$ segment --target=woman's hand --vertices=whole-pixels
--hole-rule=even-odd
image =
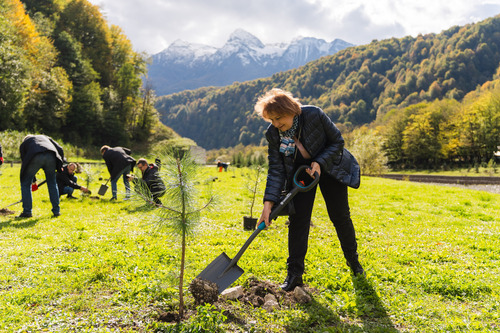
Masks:
[[[269,220],[269,217],[274,203],[270,201],[265,201],[264,203],[264,207],[260,218],[258,222],[258,226],[263,220],[265,222],[266,226],[267,227],[271,225],[272,223],[273,222]]]
[[[311,177],[311,178],[315,179],[314,175],[316,171],[319,174],[317,175],[321,175],[321,168],[318,162],[312,162],[310,168],[306,169],[306,171]]]

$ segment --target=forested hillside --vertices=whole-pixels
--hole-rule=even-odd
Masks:
[[[133,51],[130,41],[118,26],[109,26],[97,7],[84,0],[1,0],[0,8],[0,131],[9,130],[34,131],[61,138],[75,144],[87,146],[104,144],[119,145],[147,142],[152,133],[161,133],[163,138],[174,136],[174,132],[159,123],[157,111],[154,107],[155,96],[151,89],[142,89],[142,77],[146,69],[145,57]]]
[[[270,78],[240,83],[222,88],[205,88],[161,97],[156,105],[162,116],[162,121],[183,136],[191,138],[204,148],[230,147],[239,144],[261,144],[267,124],[253,115],[253,107],[257,97],[270,88],[279,87],[292,91],[305,104],[314,104],[322,107],[334,121],[351,128],[380,119],[391,110],[419,103],[443,99],[461,101],[466,94],[494,78],[500,61],[500,17],[496,16],[478,23],[461,27],[455,26],[439,34],[420,35],[416,37],[393,38],[343,50],[332,56],[322,58],[297,69],[277,74]]]

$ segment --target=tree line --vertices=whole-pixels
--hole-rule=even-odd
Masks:
[[[493,155],[500,143],[500,80],[493,80],[465,96],[462,102],[451,99],[436,100],[432,102],[422,102],[388,114],[381,127],[382,150],[388,158],[389,163],[399,168],[434,167],[439,165],[458,166],[470,166],[483,163],[494,162]]]
[[[159,123],[158,113],[154,106],[156,96],[151,88],[143,87],[142,78],[146,73],[146,56],[134,51],[129,40],[118,26],[109,26],[97,7],[84,0],[3,0],[0,4],[0,103],[0,131],[11,130],[42,132],[81,146],[97,146],[105,143],[112,145],[127,145],[135,143],[146,143],[154,132],[163,139],[174,137],[174,132]]]

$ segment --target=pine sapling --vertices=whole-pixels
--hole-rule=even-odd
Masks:
[[[179,319],[183,318],[184,312],[184,304],[183,297],[186,243],[187,237],[192,236],[196,228],[199,224],[201,211],[209,207],[213,201],[211,194],[204,205],[199,205],[197,198],[199,190],[195,185],[199,183],[197,179],[198,166],[194,161],[190,154],[185,154],[182,158],[175,159],[170,156],[162,157],[162,166],[161,177],[165,185],[166,189],[164,193],[161,197],[161,204],[155,201],[148,187],[139,179],[134,180],[134,196],[140,199],[145,209],[153,209],[158,217],[150,223],[156,231],[179,237],[181,241],[181,258],[179,274]]]

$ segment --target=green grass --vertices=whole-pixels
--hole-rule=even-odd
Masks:
[[[158,311],[176,310],[180,253],[179,240],[151,232],[147,223],[154,217],[143,213],[127,201],[113,202],[83,198],[76,200],[61,199],[61,217],[52,219],[46,186],[34,193],[34,218],[17,220],[11,216],[0,216],[0,329],[5,332],[45,331],[56,332],[164,332],[171,331],[198,332],[204,327],[207,331],[292,332],[500,332],[500,195],[457,188],[363,177],[360,189],[350,191],[351,211],[357,234],[361,262],[367,271],[367,279],[353,278],[345,264],[334,229],[328,220],[324,203],[318,191],[306,264],[305,284],[317,289],[310,304],[283,308],[272,313],[235,302],[226,302],[223,307],[202,307],[194,310],[193,300],[186,287],[185,298],[191,317],[180,326],[158,321]],[[214,167],[204,169],[201,181],[210,177],[219,177],[212,183],[213,190],[219,197],[217,208],[203,215],[198,232],[188,243],[185,285],[222,252],[234,256],[251,233],[242,228],[242,217],[248,214],[250,195],[245,185],[249,170],[230,168],[228,172],[218,173]],[[284,279],[287,254],[287,230],[282,216],[267,230],[261,232],[237,264],[246,271],[236,283],[243,284],[251,277],[279,283]],[[20,199],[19,166],[4,165],[0,170],[0,208]],[[255,216],[260,214],[263,182],[259,194]],[[95,194],[101,183],[96,181],[90,188]],[[9,207],[19,213],[22,205]]]

